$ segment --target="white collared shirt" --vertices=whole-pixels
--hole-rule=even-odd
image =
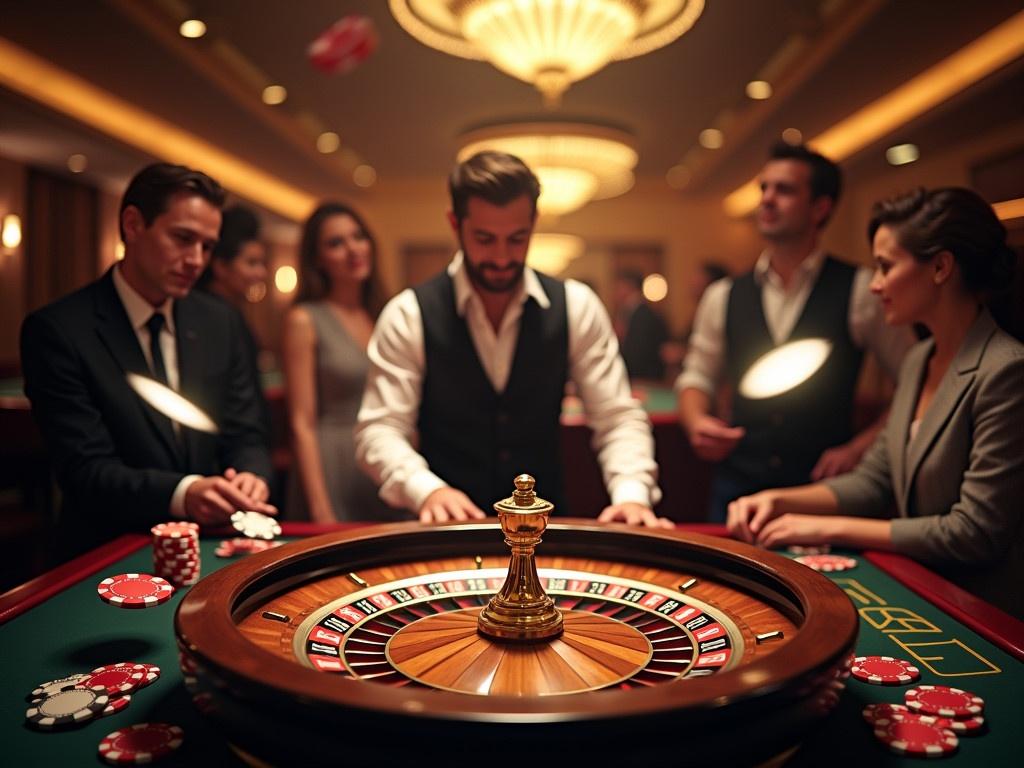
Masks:
[[[150,343],[151,334],[146,324],[154,313],[158,311],[164,313],[165,321],[160,333],[159,342],[169,386],[178,392],[180,384],[172,298],[167,298],[161,306],[155,308],[133,288],[127,282],[121,272],[120,265],[116,265],[113,271],[113,281],[115,289],[126,312],[150,371],[154,371]],[[172,517],[182,519],[187,516],[184,505],[185,492],[194,481],[200,479],[202,475],[186,475],[176,487],[171,500],[169,511]],[[180,436],[181,426],[172,419],[171,423],[176,435]]]
[[[415,293],[408,288],[392,299],[380,314],[368,347],[370,368],[355,431],[356,455],[361,465],[380,486],[380,497],[392,506],[417,511],[431,492],[448,485],[430,470],[425,459],[413,448],[426,366],[423,323]],[[625,369],[606,310],[589,287],[574,280],[565,281],[568,328],[569,377],[575,384],[594,433],[592,446],[600,461],[612,503],[636,502],[650,507],[660,499],[652,433],[647,415],[631,394]],[[460,251],[446,269],[452,278],[457,313],[464,317],[479,360],[496,391],[503,391],[509,379],[525,301],[531,297],[544,309],[551,303],[534,271],[527,266],[519,289],[496,331],[487,319],[481,300],[469,280]]]
[[[698,305],[683,370],[675,384],[675,389],[696,388],[714,397],[724,376],[726,352],[725,330],[728,299],[734,281],[727,277],[713,283],[707,287]],[[851,288],[848,323],[851,339],[857,347],[871,351],[892,379],[896,379],[901,361],[916,339],[910,327],[893,327],[885,325],[881,302],[870,291],[871,267],[862,267],[856,271]],[[767,253],[762,253],[753,270],[754,279],[761,288],[762,308],[768,330],[775,344],[781,344],[789,338],[803,310],[825,262],[824,251],[815,251],[798,266],[787,286],[773,269]]]

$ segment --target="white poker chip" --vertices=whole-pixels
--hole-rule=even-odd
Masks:
[[[271,540],[282,533],[281,525],[273,518],[254,511],[237,511],[231,517],[231,522],[234,528],[246,537]]]

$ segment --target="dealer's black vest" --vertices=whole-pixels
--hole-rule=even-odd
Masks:
[[[784,394],[756,401],[734,393],[732,423],[747,428],[745,436],[721,469],[748,492],[769,487],[795,485],[810,482],[810,472],[823,451],[851,439],[854,395],[863,353],[852,341],[849,331],[849,303],[855,268],[828,257],[788,340],[822,337],[833,343],[829,358],[809,380]],[[761,291],[751,272],[735,280],[730,293],[726,316],[727,374],[734,387],[757,359],[775,347],[764,318]]]
[[[413,289],[422,313],[425,344],[425,370],[418,424],[420,442],[419,449],[432,471],[450,485],[463,491],[485,512],[491,513],[493,504],[511,494],[515,475],[525,472],[536,477],[538,495],[556,504],[556,513],[567,514],[562,484],[559,418],[568,368],[568,328],[564,284],[546,276],[537,274],[551,304],[545,310],[531,298],[525,302],[511,372],[504,392],[497,394],[480,362],[464,319],[457,314],[452,279],[445,273]]]

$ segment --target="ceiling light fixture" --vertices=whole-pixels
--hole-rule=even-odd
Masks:
[[[278,105],[284,102],[287,98],[287,89],[280,85],[270,85],[265,87],[262,93],[262,99],[265,104],[270,105]]]
[[[773,88],[769,82],[762,80],[755,80],[747,83],[745,91],[747,96],[754,100],[765,100],[770,98],[773,93]]]
[[[530,267],[545,274],[556,276],[565,270],[571,261],[579,257],[585,249],[585,244],[582,238],[573,235],[554,233],[535,233],[531,238],[527,256],[527,261]]]
[[[894,166],[906,165],[915,162],[920,156],[919,150],[916,145],[909,143],[905,143],[889,147],[885,152],[885,156],[888,163]]]
[[[460,162],[481,151],[494,150],[512,154],[522,159],[538,177],[542,188],[538,206],[541,215],[558,216],[577,210],[590,201],[618,196],[629,190],[634,184],[633,170],[639,159],[630,136],[619,130],[586,124],[568,123],[526,123],[486,127],[462,136],[458,158]]]
[[[796,146],[802,143],[803,137],[802,133],[799,129],[790,127],[783,130],[781,134],[781,138],[785,143]]]
[[[340,138],[337,133],[330,131],[322,132],[317,138],[316,143],[317,150],[324,154],[329,154],[337,151],[340,147]]]
[[[718,149],[722,147],[724,143],[724,135],[721,130],[713,128],[709,128],[701,131],[698,138],[699,143],[704,147],[708,149]]]
[[[207,28],[205,23],[198,19],[187,19],[180,24],[179,29],[179,34],[183,37],[190,39],[197,39],[202,37],[206,34]]]
[[[365,164],[360,164],[353,170],[352,174],[353,182],[358,186],[362,188],[368,188],[377,182],[377,172],[373,167]]]
[[[76,174],[84,172],[88,165],[88,159],[84,154],[76,153],[68,156],[66,163],[68,168],[71,172]]]
[[[390,0],[390,8],[399,25],[423,44],[458,57],[487,61],[507,74],[537,86],[549,106],[556,106],[569,85],[593,74],[612,61],[633,58],[662,47],[679,38],[693,26],[704,8],[703,0]]]

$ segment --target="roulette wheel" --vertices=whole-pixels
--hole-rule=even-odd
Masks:
[[[202,579],[181,602],[174,623],[184,673],[195,703],[245,758],[260,764],[442,759],[448,764],[525,758],[542,765],[575,758],[672,760],[669,764],[759,764],[782,759],[834,706],[847,677],[857,632],[857,615],[848,597],[825,577],[800,564],[738,542],[694,534],[561,519],[540,526],[526,564],[499,509],[505,536],[492,521],[442,525],[392,524],[328,534],[259,553]],[[547,615],[521,632],[494,630],[496,595],[547,603]]]

